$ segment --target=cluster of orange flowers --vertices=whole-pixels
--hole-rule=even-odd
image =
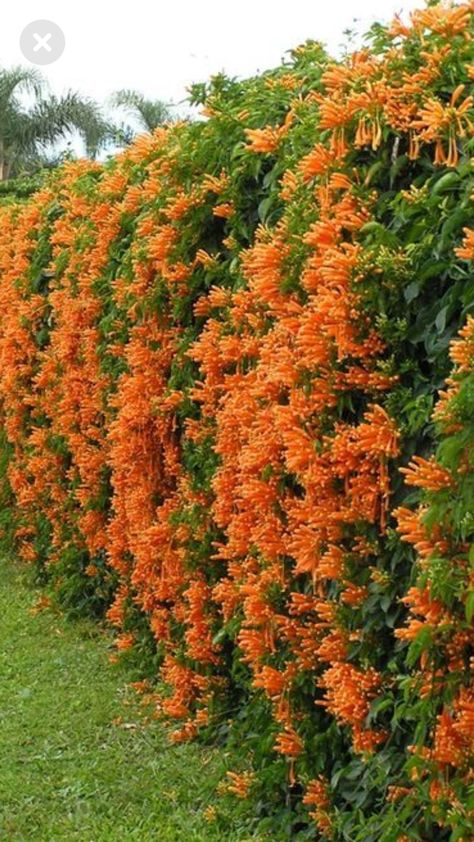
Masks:
[[[252,692],[266,696],[275,724],[274,750],[286,759],[290,785],[301,779],[321,833],[330,835],[332,802],[328,781],[305,774],[305,721],[319,717],[323,729],[331,719],[345,731],[355,753],[367,757],[386,741],[386,732],[367,723],[372,703],[388,685],[364,638],[363,611],[379,571],[374,560],[390,514],[390,472],[400,451],[400,432],[383,403],[398,379],[385,364],[386,348],[365,305],[363,286],[373,267],[364,259],[364,228],[372,222],[377,193],[353,163],[355,154],[375,152],[390,135],[413,160],[429,147],[436,165],[456,166],[462,139],[473,134],[473,100],[461,83],[449,99],[433,92],[455,36],[462,39],[472,6],[437,6],[414,14],[410,28],[397,21],[392,28],[393,45],[382,57],[365,49],[324,69],[320,88],[294,96],[280,126],[248,127],[249,114],[240,113],[242,159],[284,154],[285,143],[316,112],[320,133],[280,175],[278,221],[260,225],[246,242],[238,223],[241,181],[219,163],[213,172],[191,160],[197,142],[195,127],[179,124],[139,139],[106,168],[83,162],[66,165],[30,203],[0,210],[0,391],[4,429],[11,449],[8,475],[18,506],[17,537],[23,558],[34,559],[43,517],[51,530],[50,566],[74,549],[91,579],[103,563],[119,582],[107,617],[119,629],[118,648],[130,649],[139,633],[132,612],[140,611],[163,654],[161,676],[168,689],[157,701],[161,712],[179,722],[173,740],[186,740],[210,722],[229,686],[224,645],[229,639],[248,672]],[[471,637],[453,626],[451,612],[424,587],[415,586],[404,599],[411,616],[397,638],[411,642],[424,630],[446,651],[448,670],[454,670]],[[438,720],[427,755],[441,767],[462,765],[472,753],[473,689],[465,686]],[[400,533],[415,546],[424,564],[451,548],[443,523],[428,530],[422,510],[398,509]],[[415,457],[405,472],[406,482],[432,493],[451,491],[455,479],[437,460]],[[472,370],[474,351],[471,323],[451,352],[459,370]],[[423,663],[414,679],[423,696],[447,680],[436,664]],[[423,65],[399,76],[407,38],[424,38]],[[456,429],[448,407],[459,381],[451,381],[437,411],[447,429]],[[254,781],[250,773],[230,774],[231,790],[243,798]],[[304,673],[313,688],[310,711],[298,688]],[[210,105],[202,132],[206,144],[218,115]],[[474,234],[469,231],[459,257],[474,259]],[[283,87],[290,99],[300,80],[287,71]],[[204,479],[193,464],[213,466]],[[50,253],[37,272],[47,242]]]
[[[463,782],[470,786],[472,782],[472,759],[474,751],[474,687],[471,652],[474,646],[473,612],[468,608],[474,592],[474,580],[469,553],[470,544],[460,539],[463,527],[461,513],[459,522],[452,516],[450,506],[446,506],[442,521],[432,524],[427,517],[431,507],[449,491],[458,504],[463,500],[463,482],[472,470],[472,439],[465,439],[457,458],[456,471],[449,469],[435,458],[427,460],[416,457],[405,472],[407,482],[420,488],[429,496],[416,511],[398,509],[399,530],[405,540],[413,544],[418,554],[418,566],[426,585],[411,588],[404,600],[410,610],[407,626],[396,631],[401,640],[416,641],[423,632],[427,637],[427,644],[418,659],[417,669],[412,678],[413,686],[423,699],[445,700],[426,742],[412,747],[413,753],[428,762],[426,768],[414,767],[412,773],[414,781],[430,776],[430,795],[434,809],[441,799],[467,817],[472,818],[472,813],[461,803],[450,781],[453,771],[459,771]],[[474,319],[469,316],[457,339],[452,343],[450,353],[455,368],[436,407],[435,417],[444,436],[456,435],[465,428],[459,413],[458,398],[467,378],[474,375]],[[444,557],[456,568],[463,607],[461,618],[453,605],[450,609],[436,594],[437,580],[436,570],[437,560]],[[456,250],[459,257],[470,261],[474,260],[474,231],[465,228],[465,238],[462,246]],[[445,823],[441,814],[440,823]]]

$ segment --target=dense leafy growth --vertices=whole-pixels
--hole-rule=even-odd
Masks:
[[[3,416],[3,542],[9,550],[36,564],[66,607],[106,614],[118,629],[117,648],[154,652],[165,689],[155,699],[164,716],[178,721],[174,740],[212,734],[240,745],[240,767],[228,778],[231,792],[252,799],[254,821],[278,838],[390,842],[406,840],[465,840],[474,839],[473,738],[474,729],[472,552],[474,487],[472,466],[473,336],[474,275],[473,137],[474,19],[470,5],[432,5],[413,14],[412,23],[373,28],[369,47],[336,64],[314,41],[297,48],[283,67],[242,83],[219,76],[191,92],[206,119],[155,130],[104,166],[87,162],[72,163],[55,172],[29,200],[6,204],[0,214],[0,392]]]

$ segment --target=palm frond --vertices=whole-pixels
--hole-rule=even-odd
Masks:
[[[149,132],[162,125],[171,119],[171,114],[168,105],[162,101],[148,99],[138,91],[128,89],[124,89],[115,93],[111,99],[112,106],[123,108],[132,117],[136,119],[142,129]]]
[[[26,68],[19,66],[7,69],[0,67],[0,115],[15,94],[24,93],[31,93],[36,97],[40,97],[47,87],[46,81],[39,71],[34,68]]]

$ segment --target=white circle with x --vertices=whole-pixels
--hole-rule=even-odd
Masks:
[[[57,24],[48,20],[38,20],[30,23],[24,28],[20,38],[20,48],[25,58],[32,63],[39,65],[48,65],[58,60],[64,52],[65,46],[65,37],[63,32]]]

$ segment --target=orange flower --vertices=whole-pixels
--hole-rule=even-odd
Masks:
[[[347,663],[341,663],[332,666],[326,670],[321,679],[319,684],[326,692],[324,699],[315,703],[331,711],[341,724],[348,725],[353,729],[354,739],[354,747],[355,751],[370,752],[385,736],[381,733],[376,733],[364,728],[363,724],[369,710],[370,701],[375,695],[381,684],[381,676],[372,668],[363,673]]]
[[[427,9],[413,11],[411,17],[413,25],[416,29],[422,29],[426,28],[447,37],[452,37],[458,34],[466,34],[470,21],[470,10],[468,5],[450,6],[440,4]]]
[[[277,149],[279,144],[288,131],[290,123],[285,121],[285,124],[276,128],[269,126],[263,129],[245,129],[246,136],[249,142],[246,147],[250,151],[254,152],[271,153]]]
[[[132,648],[135,642],[135,638],[133,634],[121,634],[116,638],[115,643],[118,649],[122,651]]]
[[[469,96],[460,104],[456,105],[464,89],[465,85],[459,85],[452,94],[450,104],[446,106],[438,100],[429,99],[419,113],[419,118],[412,123],[413,127],[420,129],[419,136],[421,140],[430,142],[434,141],[436,145],[435,158],[435,164],[445,164],[450,167],[457,166],[459,155],[456,139],[465,137],[467,128],[470,134],[474,133],[474,126],[468,115],[472,111],[474,97]],[[448,152],[446,156],[444,143],[447,135],[448,141]]]
[[[297,758],[303,749],[303,742],[293,727],[287,724],[284,731],[280,733],[277,737],[275,745],[276,749],[279,753],[287,756],[290,758]]]
[[[452,487],[453,483],[453,478],[450,472],[437,464],[434,458],[427,460],[415,455],[410,462],[408,468],[401,468],[400,471],[405,477],[405,481],[408,485],[412,485],[432,491],[437,491],[441,489]]]
[[[314,807],[310,814],[322,834],[330,834],[332,824],[329,811],[331,806],[330,792],[328,783],[321,775],[319,778],[311,780],[307,785],[305,794],[303,797],[303,803]]]
[[[234,212],[234,208],[232,203],[228,202],[226,203],[222,203],[214,206],[213,211],[214,216],[221,218],[227,219],[231,217]]]
[[[250,789],[254,781],[255,777],[254,773],[247,771],[239,773],[231,771],[226,773],[230,782],[227,786],[227,791],[232,793],[239,798],[244,799],[248,797]]]

